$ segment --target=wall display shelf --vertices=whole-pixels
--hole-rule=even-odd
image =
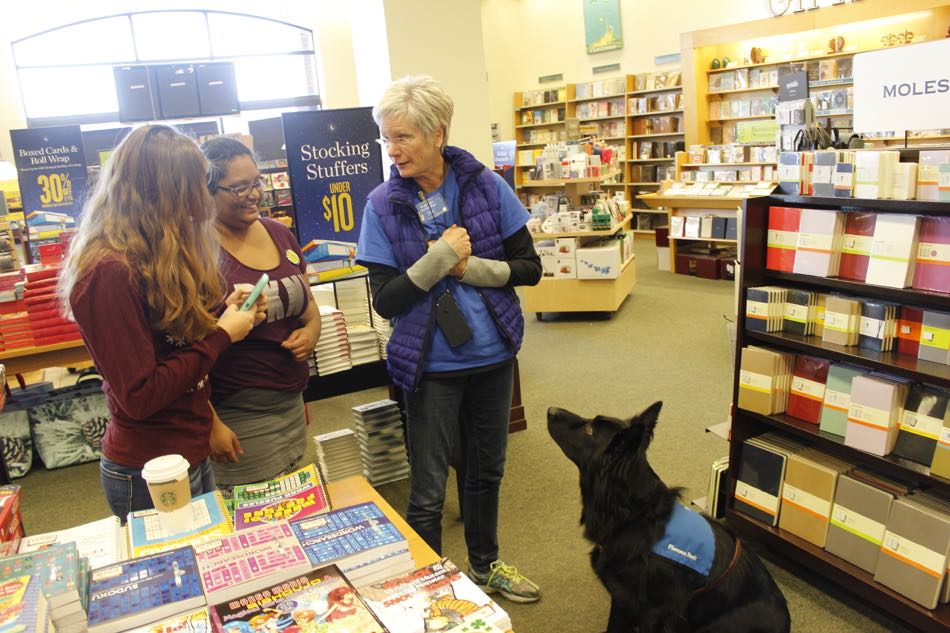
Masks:
[[[672,226],[674,217],[706,216],[711,215],[719,217],[735,218],[744,198],[701,196],[665,196],[661,194],[638,195],[639,200],[651,207],[662,209],[668,214],[668,226]],[[670,234],[669,239],[670,270],[676,270],[677,242],[703,242],[712,247],[717,244],[736,244],[737,240],[733,239],[674,236]]]
[[[895,289],[840,279],[816,277],[770,270],[765,267],[766,258],[769,206],[784,206],[837,210],[855,209],[882,214],[897,213],[950,218],[950,204],[931,202],[873,200],[787,196],[771,196],[748,199],[743,208],[743,265],[740,272],[738,314],[745,315],[746,288],[772,284],[825,291],[841,291],[854,296],[863,296],[950,312],[950,295],[907,288]],[[873,575],[782,529],[766,525],[729,507],[726,519],[738,530],[781,552],[916,629],[924,631],[950,631],[950,605],[942,604],[931,611],[874,581]],[[741,448],[744,440],[768,431],[776,431],[825,452],[900,479],[911,481],[943,497],[950,497],[950,481],[931,475],[928,467],[892,455],[876,456],[845,445],[843,438],[821,431],[817,426],[783,414],[767,416],[737,408],[733,416],[730,464],[741,464]],[[847,347],[822,341],[820,337],[796,335],[784,332],[768,333],[744,329],[740,320],[736,340],[737,359],[747,345],[761,345],[848,363],[873,371],[880,371],[950,389],[950,367],[891,352],[874,352],[855,346]],[[739,367],[737,363],[733,377],[733,402],[738,402]],[[730,470],[728,477],[730,501],[735,488],[735,470]]]

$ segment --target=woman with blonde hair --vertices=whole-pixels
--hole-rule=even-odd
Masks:
[[[100,474],[105,495],[114,514],[124,520],[128,512],[153,506],[140,470],[148,460],[164,454],[180,454],[189,461],[192,495],[215,490],[209,458],[235,460],[241,449],[235,436],[217,417],[209,403],[210,388],[208,374],[222,352],[249,333],[261,309],[239,312],[234,304],[242,298],[238,292],[228,297],[228,307],[217,320],[210,310],[221,302],[223,287],[217,270],[218,250],[213,234],[214,207],[205,184],[206,160],[195,143],[169,126],[151,125],[135,129],[119,145],[103,170],[82,212],[79,227],[61,271],[58,290],[67,312],[72,314],[103,381],[111,417],[104,436]]]

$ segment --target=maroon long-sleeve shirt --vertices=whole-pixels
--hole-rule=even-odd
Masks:
[[[208,374],[221,353],[231,344],[228,334],[220,327],[198,343],[186,345],[152,329],[147,314],[147,305],[141,281],[123,262],[115,258],[105,258],[75,284],[70,297],[70,304],[83,338],[96,366],[104,378],[103,386],[111,416],[103,441],[103,453],[111,462],[130,467],[141,467],[153,457],[173,453],[182,454],[194,467],[210,454],[209,440],[212,423]]]

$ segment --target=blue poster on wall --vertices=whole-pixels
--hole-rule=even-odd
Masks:
[[[319,273],[343,267],[351,270],[360,229],[362,212],[368,195],[383,179],[380,145],[374,141],[379,138],[379,131],[372,117],[372,108],[360,108],[286,113],[282,115],[285,144],[298,238],[311,269]]]
[[[80,212],[84,201],[87,177],[81,130],[78,125],[14,130],[10,131],[24,213],[28,217],[35,212],[48,214],[47,219],[57,219],[59,214],[66,216],[63,220],[71,224]],[[41,224],[55,224],[59,222],[43,222]],[[43,217],[37,214],[34,219]]]

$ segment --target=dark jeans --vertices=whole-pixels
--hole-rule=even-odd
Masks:
[[[463,514],[470,565],[478,571],[487,571],[490,564],[499,558],[497,533],[500,485],[504,471],[513,383],[513,363],[500,368],[459,378],[423,379],[416,392],[407,395],[407,432],[411,474],[411,485],[406,522],[441,556],[442,516],[448,471],[456,429],[460,427],[463,445],[466,450],[466,472],[457,475],[464,478]]]
[[[103,457],[100,460],[100,478],[107,501],[114,515],[125,523],[129,512],[137,510],[149,509],[154,507],[145,482],[141,475],[142,469],[119,465]],[[210,458],[189,470],[190,489],[193,497],[216,490]]]

